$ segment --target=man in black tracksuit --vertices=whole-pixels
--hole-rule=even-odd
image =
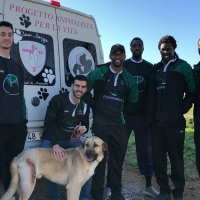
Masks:
[[[0,21],[0,153],[2,153],[2,168],[3,174],[2,178],[4,190],[7,190],[10,183],[11,176],[10,171],[10,165],[13,158],[17,156],[23,150],[27,134],[27,129],[26,122],[27,124],[26,113],[26,108],[24,96],[24,77],[23,68],[13,60],[10,56],[10,48],[14,40],[13,35],[13,26],[8,22]],[[16,199],[12,196],[12,200]]]
[[[112,46],[110,53],[111,64],[108,66],[102,66],[89,73],[88,78],[88,89],[86,93],[83,97],[86,102],[93,107],[94,114],[92,131],[96,136],[100,137],[103,141],[107,143],[109,151],[108,168],[112,182],[110,185],[112,194],[111,200],[120,200],[124,199],[121,193],[122,184],[121,180],[122,176],[122,168],[124,159],[124,155],[126,144],[126,136],[125,123],[122,111],[124,103],[131,104],[137,103],[138,96],[137,85],[135,81],[132,77],[123,66],[123,62],[125,58],[125,50],[123,45],[117,44]],[[97,200],[102,200],[103,198],[104,185],[105,169],[106,159],[103,159],[98,165],[93,176],[91,192],[94,199]],[[93,88],[94,90],[94,98],[92,98],[90,93]]]
[[[141,174],[145,176],[146,184],[143,194],[152,196],[153,197],[158,197],[158,192],[152,187],[151,183],[152,175],[154,175],[153,165],[152,152],[151,144],[150,139],[150,133],[149,128],[147,124],[146,112],[148,99],[147,96],[149,80],[150,73],[153,65],[142,58],[142,54],[144,49],[143,41],[139,38],[134,38],[130,44],[132,54],[132,58],[125,60],[123,65],[128,71],[135,79],[138,86],[138,92],[139,96],[138,101],[132,108],[124,106],[124,114],[126,125],[126,129],[127,139],[129,138],[132,131],[134,131],[136,146],[137,158],[138,166]],[[127,146],[129,141],[127,140]]]
[[[169,183],[167,172],[167,159],[166,154],[168,153],[171,164],[171,178],[174,188],[172,191],[173,200],[182,200],[185,182],[184,173],[183,148],[184,148],[185,130],[186,122],[183,114],[187,113],[192,106],[194,98],[195,88],[194,77],[191,66],[187,62],[180,59],[179,58],[175,51],[176,47],[176,40],[171,36],[164,36],[160,41],[158,47],[161,54],[162,60],[154,66],[150,80],[150,86],[149,93],[150,97],[149,101],[148,122],[150,125],[150,130],[152,145],[152,150],[155,174],[157,182],[160,187],[160,193],[156,199],[159,200],[171,200],[171,190]]]
[[[200,178],[200,62],[194,66],[195,79],[196,85],[195,101],[194,104],[194,140],[196,148],[196,164],[199,176]],[[200,56],[200,38],[198,41],[198,52]]]
[[[43,136],[42,147],[47,148],[53,148],[54,154],[56,157],[61,158],[64,156],[65,149],[71,148],[75,148],[81,145],[81,142],[79,145],[79,136],[78,138],[73,134],[75,126],[81,134],[85,133],[89,126],[89,108],[85,102],[81,99],[82,95],[86,92],[87,88],[87,78],[82,75],[77,75],[74,80],[71,86],[72,90],[71,92],[67,92],[60,94],[54,96],[49,103],[46,114],[45,118],[44,127],[45,128]],[[58,188],[57,184],[48,180],[46,181],[49,193],[49,200],[60,200],[61,198],[58,192]],[[79,200],[90,200],[90,179],[83,186],[80,195]]]

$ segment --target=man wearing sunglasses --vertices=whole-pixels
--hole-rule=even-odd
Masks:
[[[133,104],[137,102],[138,96],[137,84],[130,74],[123,67],[123,62],[126,58],[125,53],[125,47],[119,44],[117,44],[112,46],[110,53],[110,57],[111,63],[104,64],[88,74],[88,80],[87,91],[83,97],[85,102],[92,106],[93,110],[93,125],[92,129],[93,133],[107,143],[109,151],[108,168],[108,172],[112,180],[110,184],[111,190],[111,200],[123,200],[124,198],[121,193],[122,184],[121,180],[122,176],[122,169],[124,158],[124,154],[127,140],[126,135],[125,122],[122,111],[124,104]],[[95,200],[103,200],[105,169],[106,159],[99,163],[96,169],[92,181],[91,194]],[[94,90],[94,96],[90,93],[93,88]]]

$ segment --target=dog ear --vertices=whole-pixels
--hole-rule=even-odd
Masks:
[[[85,139],[82,144],[82,148],[86,147],[85,146],[85,143],[86,139]]]
[[[107,151],[108,149],[108,147],[106,143],[104,142],[103,141],[102,148],[103,146],[103,151]]]
[[[108,151],[108,147],[106,143],[104,142],[103,141],[102,146],[104,154],[104,157],[107,161],[108,159],[108,155],[109,155]]]

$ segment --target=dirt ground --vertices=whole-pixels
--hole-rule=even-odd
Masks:
[[[126,200],[153,200],[154,198],[143,196],[142,193],[144,186],[144,180],[143,176],[140,175],[138,169],[131,166],[125,161],[124,165],[123,176],[123,188],[122,192]],[[196,200],[200,200],[200,180],[191,181],[187,180],[186,181],[186,185],[184,195],[184,200],[189,200],[193,199]],[[41,179],[37,181],[36,187],[30,199],[31,200],[48,200],[47,190],[44,179]],[[62,197],[62,200],[66,199],[66,192],[65,187],[61,186],[59,186],[60,193]],[[155,178],[153,178],[153,186],[157,189],[159,188],[158,187],[156,183]],[[3,190],[1,182],[0,185],[0,196],[2,196]]]
[[[126,163],[124,164],[123,179],[123,194],[126,200],[153,200],[154,198],[141,195],[144,188],[144,185],[145,181],[143,176],[141,175],[140,174],[137,168],[134,168],[129,165]],[[190,181],[191,180],[186,180],[186,183],[184,195],[184,200],[192,200],[192,199],[196,200],[200,200],[200,180]],[[156,190],[159,191],[159,188],[156,182],[155,178],[153,178],[153,185]]]

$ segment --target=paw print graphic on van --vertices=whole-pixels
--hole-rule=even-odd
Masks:
[[[45,83],[49,83],[52,84],[52,83],[55,78],[55,76],[52,69],[49,69],[45,68],[43,73],[42,74],[43,78],[44,76],[44,81]]]
[[[25,26],[25,28],[28,28],[31,24],[29,16],[27,16],[23,14],[21,18],[20,16],[19,18],[21,22],[19,23],[23,26]]]
[[[60,95],[61,94],[65,92],[68,92],[68,90],[62,87],[59,91]]]
[[[48,93],[46,88],[42,89],[44,88],[40,88],[40,91],[38,91],[39,98],[44,100],[45,101],[49,95],[49,93]]]

